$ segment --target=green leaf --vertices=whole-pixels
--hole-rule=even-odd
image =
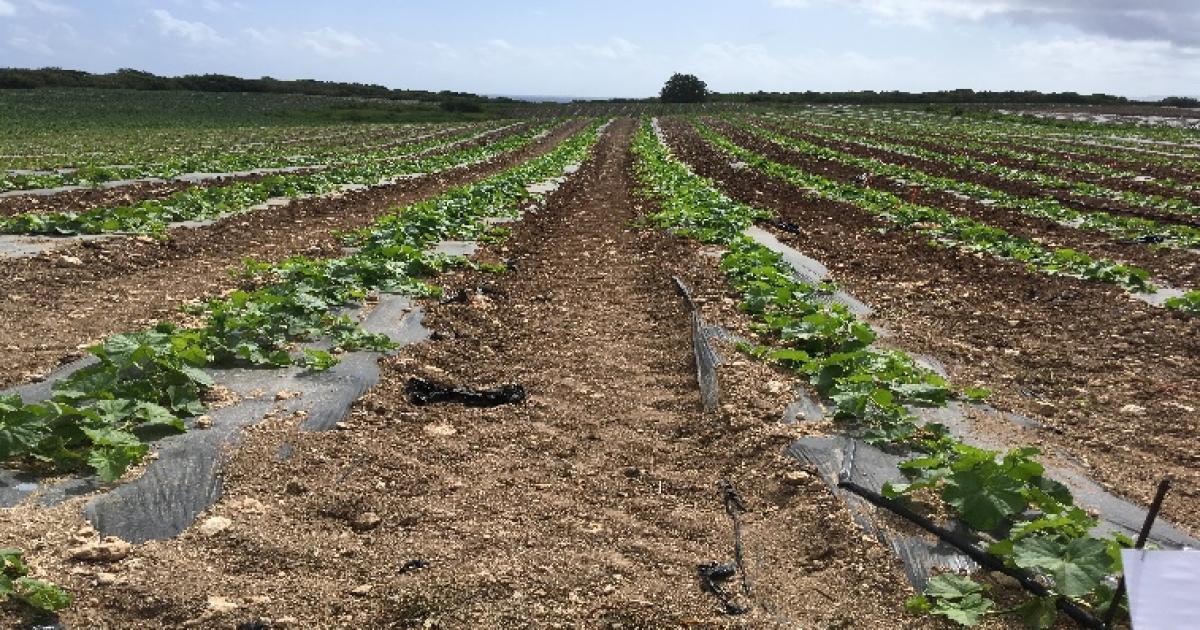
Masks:
[[[22,558],[22,552],[18,549],[6,548],[0,550],[0,574],[12,579],[26,575],[28,570]]]
[[[1055,598],[1050,597],[1035,598],[1018,607],[1017,611],[1026,627],[1036,630],[1047,630],[1055,626],[1058,615]]]
[[[304,356],[300,364],[306,368],[313,371],[322,371],[327,370],[338,364],[339,360],[328,351],[304,348]]]
[[[943,499],[957,510],[963,521],[974,528],[985,531],[995,530],[1008,518],[1023,511],[1027,505],[1020,482],[1000,472],[995,464],[989,462],[972,469],[954,472],[946,480],[943,490]]]
[[[923,595],[916,595],[905,600],[905,607],[910,613],[917,614],[929,614],[934,606],[928,598]]]
[[[152,426],[165,426],[173,428],[181,432],[186,430],[183,420],[164,407],[153,403],[144,403],[138,403],[135,414],[138,419],[140,419],[143,425]]]
[[[935,615],[943,616],[964,626],[972,627],[978,625],[993,606],[993,601],[977,593],[972,593],[956,601],[938,601],[931,612]]]
[[[1108,554],[1107,546],[1104,541],[1088,538],[1076,538],[1065,545],[1046,536],[1032,536],[1017,541],[1014,546],[1014,561],[1020,568],[1041,570],[1053,578],[1056,591],[1065,596],[1075,598],[1083,597],[1096,589],[1112,567],[1112,561]]]
[[[952,574],[942,574],[929,579],[924,593],[928,596],[937,599],[959,599],[973,593],[983,593],[983,586],[968,577]]]
[[[93,446],[87,457],[87,464],[94,469],[103,481],[108,482],[116,481],[133,464],[141,460],[148,451],[148,446],[144,444],[134,435],[113,429],[108,428],[98,430],[84,429],[84,431],[93,442]]]
[[[0,461],[6,460],[17,455],[27,452],[36,448],[46,431],[45,424],[34,415],[24,411],[6,412],[0,409]]]
[[[982,402],[991,396],[992,392],[986,388],[968,387],[963,390],[963,394],[970,400],[976,402]]]
[[[64,590],[52,584],[27,577],[22,577],[15,581],[14,593],[17,598],[33,608],[47,612],[55,612],[67,608],[72,602],[72,597]]]

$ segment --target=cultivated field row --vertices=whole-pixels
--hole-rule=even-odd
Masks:
[[[17,506],[0,520],[0,541],[21,548],[43,576],[84,597],[61,614],[74,627],[111,619],[200,624],[292,614],[300,624],[373,626],[398,618],[449,623],[593,622],[656,626],[681,624],[918,625],[931,613],[967,625],[1052,627],[1061,617],[1094,626],[1111,600],[1116,550],[1130,545],[1157,474],[1172,474],[1176,485],[1154,541],[1165,546],[1194,543],[1200,481],[1187,437],[1198,431],[1200,306],[1195,227],[1183,221],[1084,204],[1059,181],[1069,170],[1008,153],[1010,178],[953,159],[991,159],[950,137],[918,141],[885,121],[836,127],[837,115],[707,112],[699,116],[443,127],[329,169],[196,187],[129,206],[12,214],[4,225],[30,233],[140,232],[154,236],[62,241],[64,249],[27,258],[0,258],[0,357],[12,367],[0,384],[20,387],[0,399],[0,424],[11,428],[0,499]],[[936,538],[895,515],[916,511],[916,521],[957,528],[959,551],[931,555]],[[79,568],[79,544],[104,550],[103,575]],[[1121,192],[1114,174],[1080,168],[1080,182]],[[246,596],[266,579],[274,584],[270,597]],[[92,358],[42,376],[84,350]],[[853,117],[919,118],[867,110]]]

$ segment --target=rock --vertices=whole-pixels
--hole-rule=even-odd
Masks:
[[[349,593],[355,596],[365,596],[373,589],[373,585],[367,584],[363,584],[352,589]]]
[[[121,580],[117,574],[108,572],[98,572],[96,575],[96,583],[100,586],[109,586],[117,583]]]
[[[285,617],[281,617],[274,620],[274,627],[283,627],[294,626],[299,624],[298,618],[291,616],[287,616]]]
[[[197,417],[194,424],[194,429],[210,429],[213,425],[213,421],[211,415],[202,415]]]
[[[1126,415],[1135,415],[1140,416],[1146,414],[1146,408],[1142,406],[1134,404],[1128,404],[1121,407],[1120,412]]]
[[[94,562],[117,562],[127,557],[132,550],[132,545],[127,542],[116,537],[109,537],[99,541],[93,541],[72,549],[69,552],[70,558],[74,560]]]
[[[292,495],[301,495],[308,491],[308,487],[296,478],[292,478],[285,484],[285,493]]]
[[[782,477],[783,482],[789,485],[797,486],[807,484],[811,478],[810,474],[804,471],[796,470],[785,472]]]
[[[59,259],[64,265],[77,266],[81,266],[85,263],[79,258],[74,256],[63,256]]]
[[[234,499],[228,503],[229,508],[236,511],[259,513],[265,511],[265,507],[261,501],[253,498]]]
[[[215,614],[221,614],[231,612],[239,608],[240,604],[224,597],[216,596],[208,596],[207,603],[208,610]]]
[[[207,519],[199,526],[198,530],[202,535],[209,536],[213,536],[223,531],[232,525],[232,520],[219,516],[214,516]]]
[[[423,427],[424,432],[428,435],[435,437],[449,437],[454,435],[458,432],[453,426],[446,424],[441,424],[431,423]]]
[[[787,392],[790,388],[787,382],[772,380],[767,382],[767,390],[774,394],[779,394]]]
[[[626,477],[631,479],[639,477],[642,473],[641,469],[637,467],[630,466],[623,469],[623,473]]]
[[[375,512],[369,511],[356,515],[350,522],[352,528],[361,532],[373,530],[379,526],[382,522],[382,518]]]

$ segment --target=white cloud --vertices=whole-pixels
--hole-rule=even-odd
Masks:
[[[8,45],[12,48],[26,52],[33,52],[45,56],[50,56],[55,53],[54,49],[50,47],[48,43],[45,39],[34,36],[27,36],[19,35],[9,38],[7,41]]]
[[[576,49],[587,54],[611,60],[626,59],[634,57],[640,50],[639,46],[621,37],[615,37],[602,44],[598,45],[586,44],[580,44],[576,45]]]
[[[5,16],[10,16],[16,14],[16,7],[12,3],[7,0],[0,0],[0,17]]]
[[[1014,24],[1029,26],[1054,24],[1070,26],[1082,33],[1132,41],[1166,41],[1178,46],[1200,46],[1200,4],[1193,0],[771,0],[771,5],[777,8],[805,9],[820,5],[846,7],[875,17],[884,22],[930,27],[939,19],[967,20],[976,22],[992,18],[1006,20]]]
[[[1140,85],[1147,93],[1133,96],[1176,93],[1184,86],[1200,84],[1200,48],[1178,48],[1166,42],[1144,41],[1126,41],[1100,36],[1081,36],[1071,38],[1025,41],[1009,47],[1005,51],[1024,76],[1037,81],[1036,89],[1060,91],[1069,90],[1085,93],[1108,91],[1113,84]],[[1180,55],[1190,59],[1192,63],[1180,63]]]
[[[184,20],[175,17],[167,11],[162,9],[152,11],[161,34],[177,38],[192,45],[204,46],[224,45],[230,43],[226,39],[220,36],[213,28],[202,22]]]
[[[58,55],[68,51],[77,51],[80,47],[80,36],[77,30],[69,24],[62,22],[52,22],[33,29],[19,26],[12,29],[4,43],[10,48],[22,53],[48,57]]]
[[[246,27],[241,31],[245,36],[253,42],[263,46],[273,46],[283,42],[283,36],[280,32],[273,28],[259,29],[251,27]]]
[[[198,5],[203,9],[207,11],[216,13],[234,10],[241,10],[246,7],[240,2],[235,1],[229,2],[218,0],[201,0]]]
[[[691,57],[671,60],[672,64],[682,64],[682,69],[696,73],[708,82],[711,89],[722,91],[789,91],[805,89],[826,90],[871,89],[892,89],[896,77],[918,73],[916,61],[903,55],[892,55],[882,58],[875,58],[854,52],[831,52],[812,49],[801,54],[782,54],[757,43],[716,42],[701,45]]]
[[[73,15],[77,13],[76,9],[48,0],[28,0],[29,4],[34,7],[37,11],[48,15],[59,16],[64,16]]]
[[[377,51],[378,47],[368,39],[362,38],[352,33],[337,30],[330,27],[324,27],[314,31],[303,32],[301,39],[301,44],[322,57],[331,58],[347,58],[356,56],[364,52]]]

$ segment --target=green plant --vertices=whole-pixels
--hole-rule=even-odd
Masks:
[[[0,549],[0,602],[14,599],[35,610],[43,612],[55,612],[67,608],[72,602],[71,596],[64,590],[48,582],[28,577],[28,568],[23,559],[21,551],[16,549]]]

